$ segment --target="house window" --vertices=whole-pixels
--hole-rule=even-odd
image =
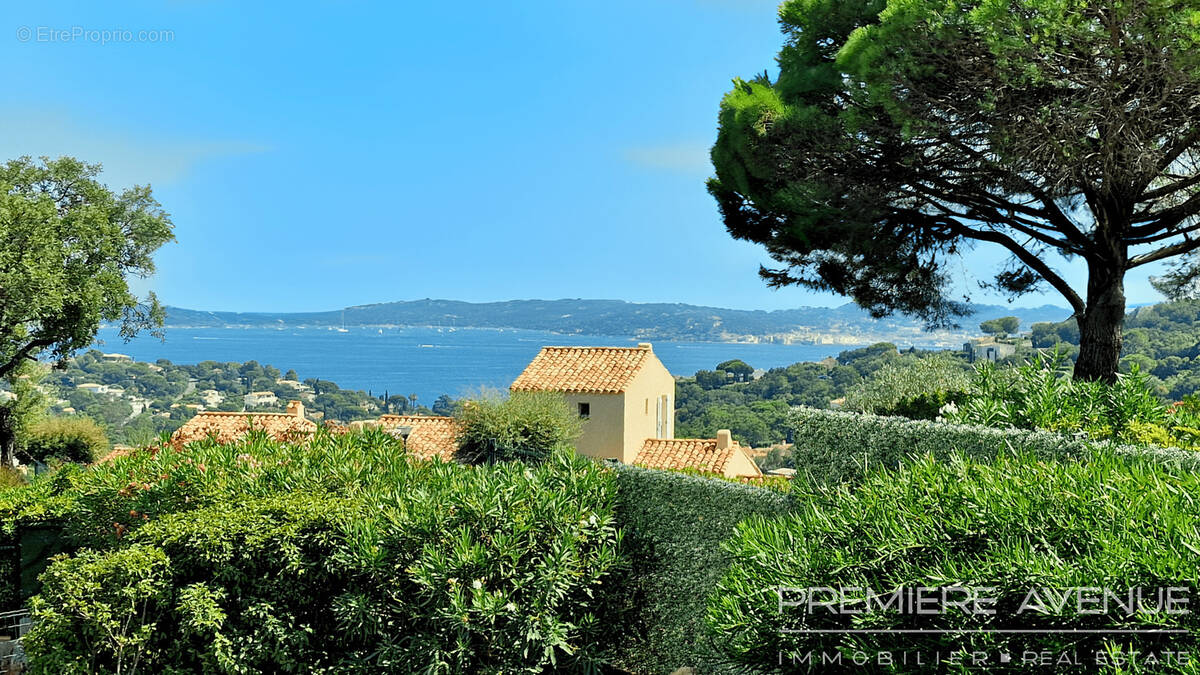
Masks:
[[[588,419],[590,416],[590,404],[585,402],[579,402],[578,405],[578,414],[581,419]]]

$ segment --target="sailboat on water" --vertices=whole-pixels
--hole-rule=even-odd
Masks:
[[[336,330],[341,333],[347,333],[349,332],[345,325],[345,312],[343,309],[342,314],[342,327]]]

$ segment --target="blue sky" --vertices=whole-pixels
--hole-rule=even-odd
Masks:
[[[704,186],[719,100],[735,76],[750,76],[771,66],[780,41],[771,0],[652,0],[377,3],[356,2],[239,3],[201,0],[8,4],[0,39],[7,84],[0,93],[0,156],[69,154],[105,165],[105,180],[113,187],[149,183],[174,220],[178,240],[158,254],[159,274],[139,289],[153,288],[169,304],[200,309],[295,311],[428,297],[477,301],[572,297],[678,302],[752,309],[841,304],[845,299],[796,289],[768,290],[755,273],[767,258],[758,247],[730,239]],[[1002,257],[981,249],[961,264],[964,272],[988,269]],[[1129,280],[1130,302],[1157,301],[1143,274]],[[130,31],[135,41],[102,43],[101,31]],[[1064,303],[1055,296],[1024,298],[1019,304]],[[168,31],[170,37],[138,41],[140,31]],[[1000,300],[974,290],[975,300]],[[1081,271],[1068,273],[1081,286]]]

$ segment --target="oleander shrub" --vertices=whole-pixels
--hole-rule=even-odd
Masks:
[[[89,463],[106,454],[111,447],[104,431],[97,423],[89,418],[79,417],[52,417],[40,421],[33,425],[23,440],[24,454],[34,461],[43,463],[62,462]]]
[[[928,455],[945,461],[956,453],[980,461],[1013,454],[1027,454],[1050,460],[1086,457],[1099,449],[1114,453],[1148,457],[1158,462],[1200,470],[1200,454],[1185,449],[1127,445],[1044,431],[957,424],[833,411],[809,408],[795,408],[792,413],[794,440],[793,459],[796,470],[811,475],[814,480],[832,482],[857,480],[874,467],[895,468],[908,458]]]
[[[719,544],[733,534],[736,524],[754,515],[775,516],[788,512],[791,502],[788,496],[779,492],[718,479],[617,464],[617,520],[624,537],[622,542],[630,567],[616,593],[609,597],[603,621],[611,628],[607,638],[613,663],[634,673],[664,673],[688,666],[706,672],[720,654],[714,640],[707,635],[704,622],[706,601],[732,560]]]
[[[896,471],[872,471],[859,485],[809,485],[792,513],[776,518],[754,517],[740,525],[723,549],[734,560],[708,607],[708,628],[729,661],[756,672],[821,672],[838,657],[848,671],[859,657],[877,671],[883,654],[968,655],[979,651],[992,659],[981,667],[944,668],[951,671],[1004,670],[996,660],[1004,652],[1018,659],[1027,652],[1074,653],[1086,662],[1080,666],[1059,666],[1054,672],[1093,672],[1102,670],[1096,656],[1146,659],[1148,654],[1195,652],[1200,643],[1200,615],[1192,611],[1199,582],[1200,474],[1145,459],[1101,453],[1080,461],[1057,463],[1026,455],[979,462],[958,456],[942,462],[929,457],[906,463]],[[953,609],[927,614],[860,601],[870,589],[886,598],[919,588],[948,589],[948,599],[984,598],[978,609],[994,609],[993,615]],[[1177,630],[1181,633],[1071,634],[1059,632],[1017,635],[994,631],[1009,630]],[[1187,602],[1187,613],[1156,612],[1159,589],[1170,588]],[[1126,612],[1130,589],[1141,589],[1149,611]],[[1079,592],[1087,599],[1114,593],[1107,607],[1060,594],[1083,588],[1105,589]],[[849,597],[848,613],[805,603],[809,596],[819,603]],[[947,633],[814,633],[849,630],[941,630]],[[1194,658],[1189,667],[1128,668],[1120,672],[1194,671]]]
[[[615,515],[614,473],[566,449],[533,466],[511,461],[478,466],[409,459],[396,439],[372,429],[343,435],[320,433],[305,443],[277,443],[255,435],[225,446],[206,440],[178,450],[169,447],[137,453],[75,475],[65,490],[70,499],[62,510],[70,535],[92,550],[54,562],[44,578],[57,581],[34,601],[38,623],[28,651],[39,672],[62,672],[73,663],[86,664],[73,672],[115,672],[123,641],[94,642],[88,654],[62,635],[87,629],[81,616],[120,615],[137,636],[140,624],[154,625],[141,648],[141,672],[273,673],[278,672],[530,672],[588,670],[600,659],[599,598],[622,567]],[[118,562],[132,550],[161,552],[169,589],[143,617],[110,607],[130,578]],[[82,556],[91,564],[66,575]]]
[[[541,461],[557,448],[571,445],[581,431],[579,419],[569,407],[564,397],[554,393],[530,392],[514,392],[506,398],[485,398],[464,402],[456,412],[461,425],[458,436],[459,456],[468,462],[483,463],[517,460],[531,462]]]
[[[1124,443],[1165,445],[1197,449],[1196,436],[1187,432],[1190,423],[1196,421],[1195,406],[1170,407],[1156,395],[1147,375],[1135,364],[1128,373],[1118,375],[1116,383],[1077,380],[1072,377],[1069,360],[1063,351],[1038,352],[1031,361],[1014,367],[998,367],[986,363],[977,368],[966,393],[942,409],[941,417],[952,423],[1050,431]]]

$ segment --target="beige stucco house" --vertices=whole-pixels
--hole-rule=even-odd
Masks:
[[[596,347],[544,347],[511,386],[513,392],[549,391],[562,393],[573,411],[583,420],[583,430],[576,447],[580,453],[599,459],[615,458],[624,463],[633,463],[637,452],[647,438],[672,439],[674,431],[675,380],[655,355],[649,342],[633,348]]]
[[[635,347],[544,347],[510,387],[512,392],[556,392],[564,395],[570,408],[583,420],[583,430],[575,446],[580,453],[599,459],[617,459],[623,463],[670,469],[689,468],[720,473],[732,477],[762,475],[753,461],[726,431],[719,432],[717,439],[674,439],[675,380],[654,353],[650,343],[642,343]]]

